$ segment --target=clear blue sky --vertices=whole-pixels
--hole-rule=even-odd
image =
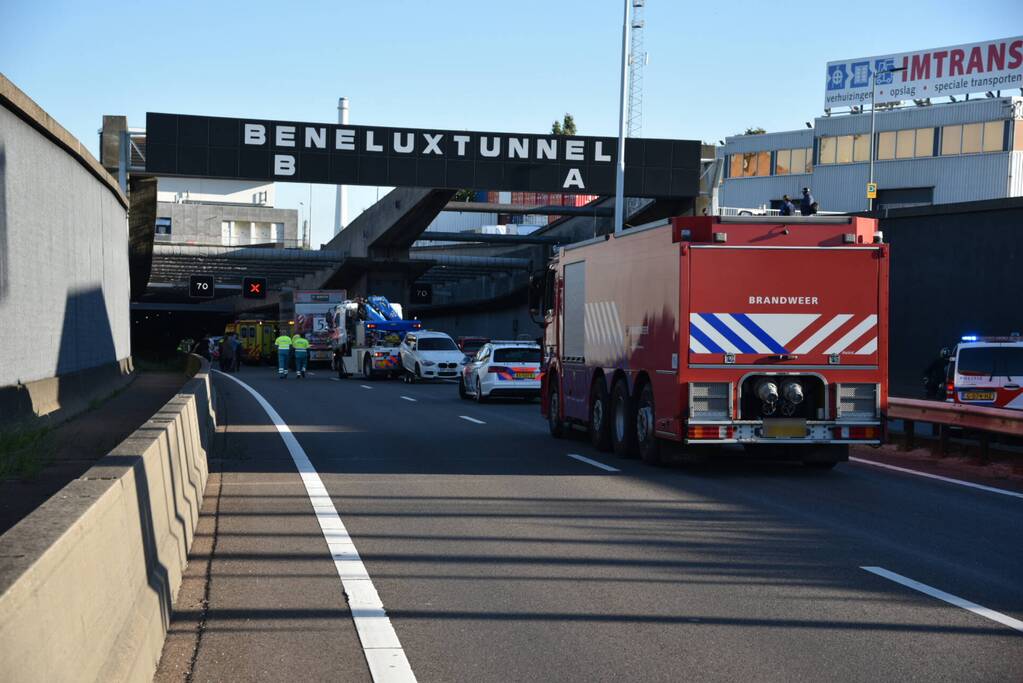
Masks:
[[[144,125],[146,111],[321,121],[335,121],[337,97],[350,97],[352,123],[544,133],[556,117],[571,111],[581,134],[616,135],[622,4],[619,0],[482,2],[437,0],[350,2],[160,2],[0,0],[0,70],[95,152],[102,114],[127,114],[130,125]],[[645,42],[650,58],[644,82],[644,136],[701,139],[710,143],[758,124],[770,131],[796,128],[822,112],[826,61],[1023,34],[1023,3],[1018,0],[843,2],[800,2],[647,0]],[[333,221],[333,187],[315,186],[312,244],[327,241]],[[309,197],[309,185],[278,185],[278,206],[294,208]],[[352,188],[352,217],[375,199],[376,188]]]

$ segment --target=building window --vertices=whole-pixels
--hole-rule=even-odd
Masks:
[[[840,164],[852,163],[853,151],[853,137],[849,135],[845,136],[841,136],[837,138],[837,163]]]
[[[767,176],[771,175],[771,152],[768,151],[756,152],[757,160],[757,172],[753,175],[760,176]]]
[[[941,155],[956,155],[961,153],[961,147],[962,125],[954,125],[952,126],[946,126],[942,128],[941,139]]]
[[[739,154],[731,154],[730,159],[729,178],[738,178],[743,176],[743,156]]]
[[[877,160],[883,160],[894,159],[896,146],[896,131],[887,131],[879,134],[878,139]]]
[[[912,158],[914,153],[915,143],[915,131],[911,129],[897,131],[896,136],[896,159]]]
[[[978,123],[966,124],[962,126],[962,145],[961,154],[980,153],[982,150],[983,125]]]
[[[982,148],[984,152],[994,152],[1003,150],[1004,126],[1003,121],[991,121],[985,123],[983,129],[983,144]]]
[[[791,173],[791,166],[790,162],[791,158],[791,150],[779,150],[776,152],[775,173],[777,175],[786,175]]]
[[[792,156],[791,165],[794,173],[804,173],[808,174],[812,172],[812,148],[797,148],[792,150]]]
[[[985,152],[996,152],[1004,150],[1004,121],[990,121],[989,122],[947,126],[943,127],[941,131],[941,155],[970,154]]]
[[[934,148],[934,128],[922,128],[916,130],[916,136],[914,157],[928,157],[933,156]]]
[[[819,165],[835,164],[837,145],[837,137],[821,137],[820,142],[818,160]]]
[[[853,160],[856,162],[860,162],[869,161],[870,147],[870,138],[868,134],[853,135]]]
[[[157,217],[155,223],[155,234],[169,237],[172,232],[172,219],[169,217]]]

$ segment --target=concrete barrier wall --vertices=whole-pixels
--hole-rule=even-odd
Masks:
[[[72,482],[0,538],[0,678],[7,682],[92,680],[115,681],[149,681],[155,672],[200,512],[207,475],[207,458],[215,433],[215,405],[208,363],[194,357],[201,370],[152,418],[81,477]]]
[[[9,351],[0,356],[0,389],[23,386],[100,367],[117,368],[131,358],[130,342],[127,201],[110,176],[78,141],[9,81],[0,74],[0,347]],[[45,406],[49,413],[75,398],[63,390]],[[14,404],[0,401],[3,414],[9,418]]]

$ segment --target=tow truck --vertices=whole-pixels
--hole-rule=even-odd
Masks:
[[[369,379],[385,376],[392,378],[399,376],[402,371],[399,346],[406,333],[421,329],[422,323],[417,320],[406,320],[402,318],[401,306],[382,296],[369,296],[345,301],[335,306],[331,313],[332,320],[330,345],[333,351],[332,367],[340,377],[356,375]]]
[[[728,449],[702,448],[712,444],[738,444],[758,456],[801,460],[811,467],[828,468],[848,457],[849,444],[881,444],[888,391],[888,250],[875,220],[848,216],[766,217],[677,217],[563,247],[544,272],[531,278],[530,311],[545,327],[540,408],[556,438],[572,425],[586,428],[594,447],[658,464],[672,441],[682,453],[700,458],[725,456]]]

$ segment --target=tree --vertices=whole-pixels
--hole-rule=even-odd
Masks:
[[[567,112],[564,116],[562,121],[555,120],[552,125],[551,133],[555,135],[564,135],[569,136],[576,135],[576,125],[573,116]]]
[[[764,134],[768,131],[761,127],[750,127],[752,128],[747,128],[743,134],[746,135],[757,135]]]

